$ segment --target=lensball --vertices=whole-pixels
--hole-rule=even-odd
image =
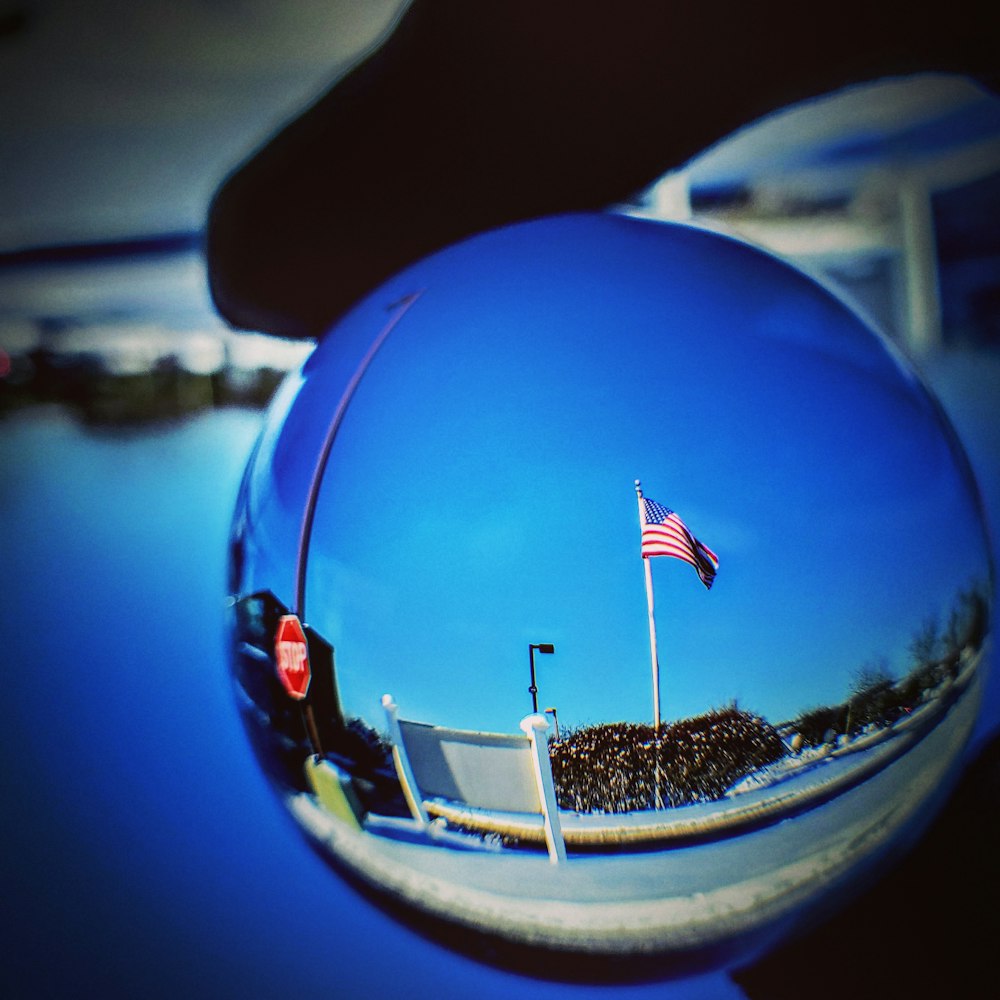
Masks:
[[[645,968],[665,975],[745,960],[826,911],[920,832],[952,781],[979,705],[993,579],[978,493],[960,445],[932,396],[892,346],[834,292],[775,257],[727,237],[689,226],[594,214],[549,218],[487,232],[418,262],[370,294],[336,325],[278,392],[242,484],[231,537],[233,672],[240,709],[259,761],[295,819],[336,869],[427,932],[456,947],[555,976]]]

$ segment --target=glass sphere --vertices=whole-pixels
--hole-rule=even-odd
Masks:
[[[951,780],[978,708],[992,574],[979,498],[962,450],[934,400],[890,345],[836,295],[779,259],[717,233],[608,215],[572,215],[505,227],[441,251],[392,278],[349,312],[281,388],[245,476],[232,529],[231,580],[236,691],[251,741],[268,775],[307,835],[358,883],[452,945],[555,975],[647,965],[664,974],[741,960],[815,917],[919,831]]]

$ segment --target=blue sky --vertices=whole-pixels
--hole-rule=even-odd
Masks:
[[[674,508],[721,560],[712,592],[679,560],[653,561],[664,719],[684,717],[733,700],[778,722],[808,707],[841,700],[859,666],[884,657],[897,673],[906,672],[906,644],[928,615],[944,618],[957,591],[988,572],[981,525],[934,406],[917,383],[836,301],[768,258],[717,237],[625,219],[561,219],[471,242],[403,274],[344,322],[348,337],[383,321],[385,306],[416,286],[427,289],[389,338],[364,378],[336,440],[317,509],[308,580],[309,621],[333,642],[346,709],[380,724],[379,696],[389,690],[409,717],[470,728],[511,730],[529,709],[527,643],[553,642],[556,655],[537,658],[541,704],[557,706],[563,725],[652,717],[644,584],[633,479],[642,478],[646,495]],[[336,336],[309,360],[300,406],[320,424],[336,396],[323,371],[336,364]]]

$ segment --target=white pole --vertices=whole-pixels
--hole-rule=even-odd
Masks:
[[[430,819],[423,804],[422,795],[414,774],[406,751],[398,716],[398,707],[389,693],[382,695],[381,701],[386,714],[392,746],[392,755],[404,797],[414,818],[421,827],[426,830],[430,829]]]
[[[545,716],[540,714],[532,714],[521,720],[520,727],[529,740],[533,771],[540,808],[543,815],[543,828],[550,861],[553,863],[566,862],[566,853],[557,806],[547,742],[542,734],[548,730],[549,724]]]
[[[650,563],[650,559],[643,558],[645,580],[647,600],[651,663],[653,695],[654,721],[654,733],[658,738],[660,730],[660,707],[659,670],[657,644],[654,611],[654,601]],[[640,533],[645,523],[645,515],[640,481],[636,479],[634,484],[637,496]]]
[[[907,324],[904,334],[905,343],[918,355],[925,355],[940,347],[942,339],[941,309],[937,258],[934,227],[930,195],[926,184],[915,174],[902,176],[898,187],[900,227],[902,235],[902,253],[905,277]]]

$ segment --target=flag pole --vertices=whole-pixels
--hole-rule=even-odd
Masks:
[[[654,601],[650,562],[650,558],[643,558],[645,580],[647,600],[651,663],[654,717],[654,733],[658,738],[660,731],[660,706],[659,669],[654,611]],[[637,498],[640,533],[645,525],[645,514],[640,480],[635,479],[635,489]]]

